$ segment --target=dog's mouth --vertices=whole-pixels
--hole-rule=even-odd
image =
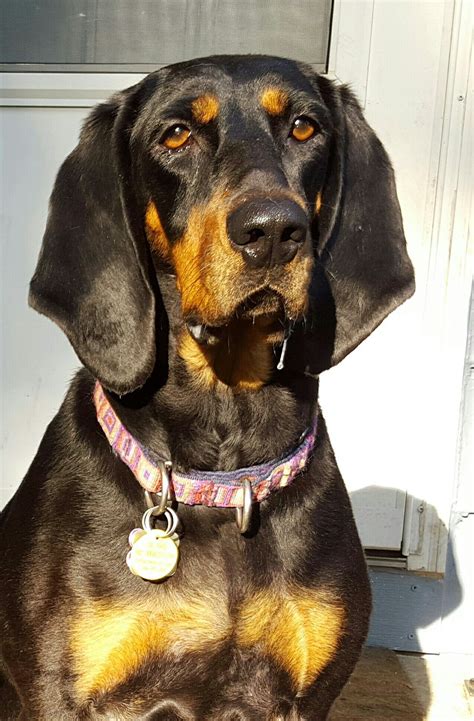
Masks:
[[[233,303],[225,315],[220,314],[208,319],[202,314],[185,315],[187,331],[181,338],[180,354],[189,368],[196,373],[196,378],[212,387],[214,383],[220,382],[239,391],[244,390],[256,391],[270,380],[276,369],[281,369],[286,347],[285,341],[288,337],[296,320],[305,314],[308,290],[306,281],[292,287],[288,282],[284,288],[291,288],[291,292],[283,293],[274,285],[266,284],[252,289]],[[281,345],[280,360],[276,363],[279,344]],[[308,271],[312,265],[308,262]]]
[[[197,318],[189,318],[185,323],[190,334],[199,344],[210,346],[219,344],[227,335],[230,327],[241,324],[256,326],[269,343],[279,343],[284,339],[289,323],[285,309],[285,303],[282,295],[276,290],[269,288],[265,288],[251,294],[240,303],[230,317],[224,318],[217,323],[210,325]]]

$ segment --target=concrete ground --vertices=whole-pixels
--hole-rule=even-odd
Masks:
[[[470,699],[465,689],[464,680],[474,677],[473,657],[457,656],[424,656],[412,654],[400,654],[384,649],[368,648],[364,653],[349,682],[336,702],[330,714],[330,721],[466,721],[474,718],[474,699]]]

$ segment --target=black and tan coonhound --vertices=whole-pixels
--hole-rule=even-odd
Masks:
[[[318,374],[342,360],[414,291],[413,269],[407,254],[391,164],[352,94],[300,63],[266,56],[217,56],[164,67],[95,108],[86,121],[78,144],[58,172],[39,262],[31,283],[30,304],[62,327],[83,364],[44,437],[25,480],[5,510],[2,521],[2,609],[4,717],[48,721],[111,719],[159,721],[322,721],[350,675],[366,637],[371,601],[366,567],[349,502],[318,406]],[[148,465],[160,469],[157,493],[145,493],[126,459],[98,423],[94,388]],[[317,428],[308,453],[286,484],[281,475],[260,501],[245,474],[293,459],[310,428]],[[213,478],[237,482],[239,503],[212,505]],[[137,537],[154,540],[153,548],[130,565],[129,533],[144,519]],[[173,559],[167,571],[147,575],[155,550],[166,546]],[[194,506],[178,500],[178,474],[188,475]],[[195,496],[204,477],[208,496]]]

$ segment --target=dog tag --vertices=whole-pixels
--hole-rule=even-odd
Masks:
[[[142,520],[142,528],[136,528],[131,531],[128,541],[131,548],[126,559],[127,565],[133,574],[150,581],[157,581],[173,575],[176,571],[179,555],[179,537],[175,531],[179,522],[175,511],[170,508],[162,511],[159,506],[152,506],[145,511]],[[151,521],[153,516],[165,516],[167,523],[166,530],[154,528]]]
[[[131,547],[126,559],[127,565],[133,574],[150,581],[157,581],[173,575],[176,571],[179,555],[178,545],[179,541],[175,533],[171,537],[162,529],[145,530],[141,529],[134,529],[129,536],[129,540]]]

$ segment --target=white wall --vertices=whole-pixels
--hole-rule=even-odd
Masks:
[[[35,267],[46,219],[49,197],[56,172],[63,159],[75,145],[81,121],[87,110],[75,108],[49,108],[10,107],[1,109],[2,177],[2,263],[1,267],[2,307],[1,355],[2,359],[2,445],[1,480],[2,506],[14,491],[30,465],[46,426],[58,408],[73,370],[79,363],[66,339],[57,327],[27,307],[28,284]]]
[[[411,532],[405,517],[405,548],[411,552],[410,567],[440,571],[444,569],[446,537],[455,477],[456,446],[473,256],[468,233],[470,184],[466,163],[459,165],[461,135],[472,132],[465,117],[471,31],[469,2],[405,2],[401,0],[380,0],[357,3],[342,1],[341,8],[359,6],[359,14],[372,15],[366,76],[356,63],[354,84],[365,106],[366,116],[383,141],[393,161],[409,251],[415,267],[418,292],[398,310],[365,343],[321,380],[321,397],[336,454],[347,485],[353,491],[371,486],[407,491],[413,510]],[[344,43],[353,52],[354,41],[345,31]],[[430,512],[416,513],[421,503]],[[351,64],[346,62],[343,69],[350,74]],[[395,503],[397,495],[391,494],[388,501]]]

